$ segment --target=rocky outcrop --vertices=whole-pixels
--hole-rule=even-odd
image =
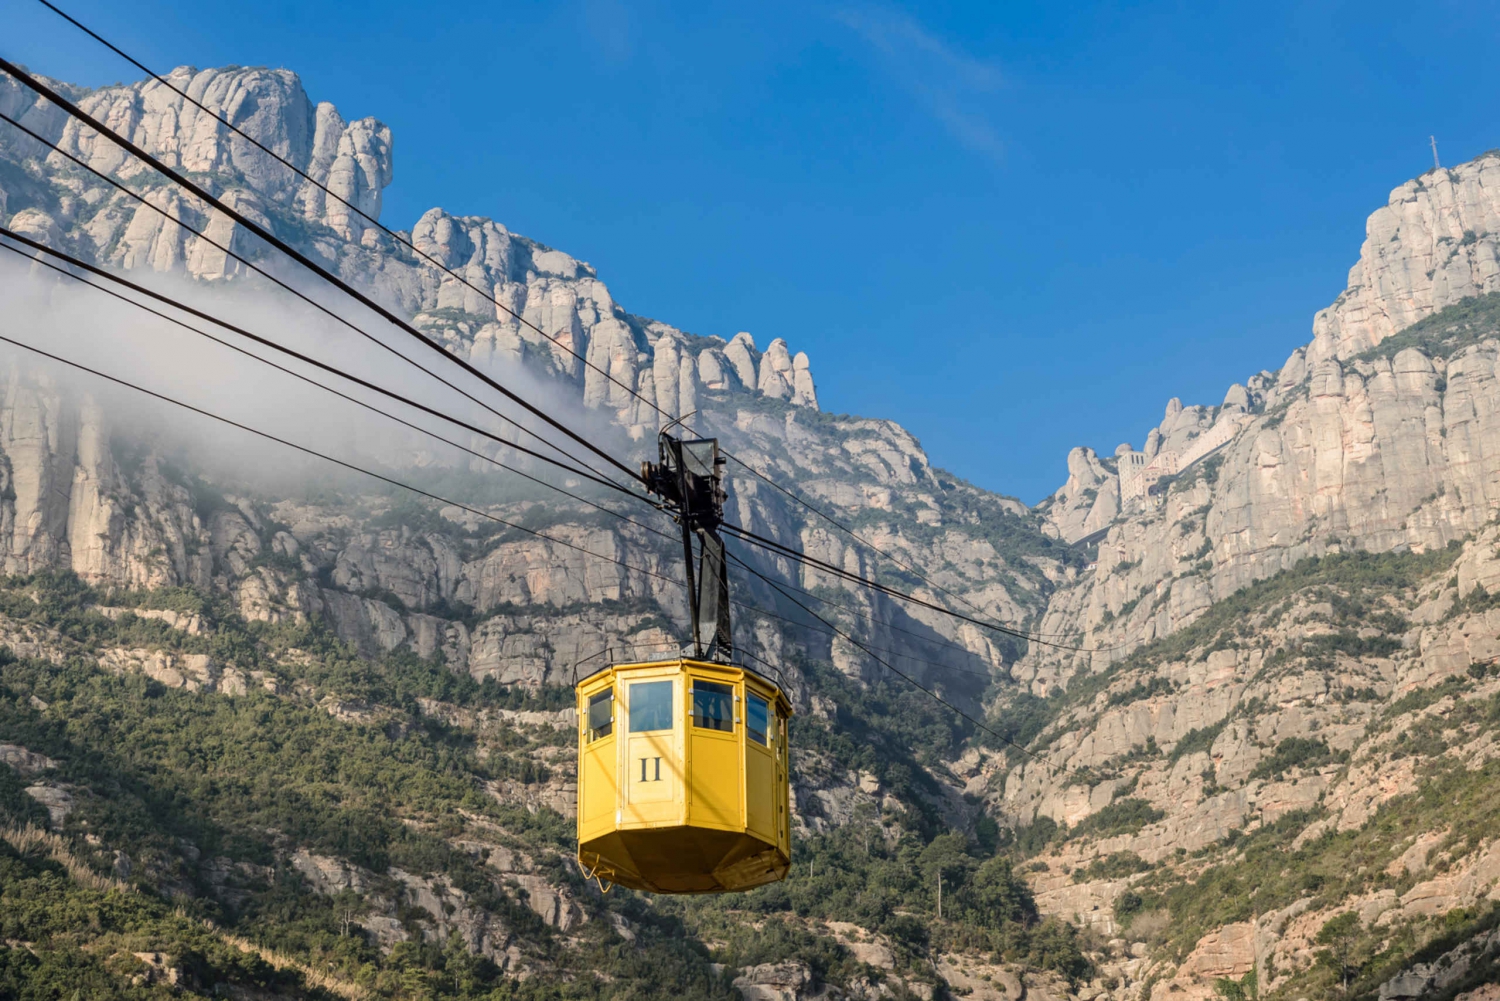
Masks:
[[[1497,380],[1500,337],[1462,347],[1448,357],[1408,347],[1393,354],[1340,360],[1321,338],[1308,349],[1299,349],[1274,378],[1253,381],[1256,415],[1233,414],[1234,430],[1215,454],[1154,483],[1149,492],[1127,501],[1099,544],[1097,568],[1058,590],[1041,625],[1048,632],[1067,632],[1096,653],[1082,655],[1040,650],[1018,675],[1039,690],[1127,655],[1136,645],[1182,628],[1212,603],[1253,582],[1344,542],[1369,550],[1436,549],[1485,525],[1500,508],[1500,384]],[[1055,503],[1048,515],[1060,533],[1079,534],[1078,506]],[[1191,409],[1170,410],[1149,444],[1165,449]],[[1231,418],[1199,409],[1192,428],[1205,435]],[[1073,497],[1073,478],[1058,496]]]
[[[45,755],[30,750],[20,745],[8,743],[0,743],[0,762],[13,769],[22,776],[29,776],[56,768],[59,763]]]
[[[68,88],[85,111],[174,168],[215,177],[215,194],[259,224],[298,241],[311,226],[313,254],[408,313],[430,334],[477,363],[503,366],[520,362],[563,383],[586,408],[605,410],[639,436],[696,409],[700,391],[754,394],[815,410],[818,404],[808,357],[775,338],[763,357],[749,344],[692,337],[666,324],[631,316],[616,304],[590,264],[511,232],[491,219],[430,210],[399,240],[377,230],[383,190],[393,179],[393,139],[389,128],[371,117],[347,122],[330,103],[312,103],[295,74],[285,70],[177,68],[166,79],[211,110],[207,113],[156,81],[84,91]],[[0,107],[90,167],[130,183],[144,203],[78,171],[65,157],[28,138],[0,137],[0,154],[35,172],[72,171],[69,184],[4,194],[7,224],[56,246],[66,245],[124,269],[184,274],[209,282],[244,277],[248,268],[228,255],[245,251],[239,225],[178,190],[107,138],[85,129],[7,76],[0,84]],[[277,155],[265,152],[224,126],[227,120]],[[312,181],[277,160],[284,157]]]
[[[776,337],[762,351],[748,332],[727,340],[699,336],[624,311],[590,265],[483,218],[430,210],[402,240],[389,238],[222,124],[220,114],[373,217],[394,170],[390,131],[373,118],[346,122],[331,105],[312,103],[295,75],[281,70],[181,68],[169,78],[213,110],[206,114],[155,82],[84,91],[59,85],[106,123],[175,167],[213,178],[217,194],[412,318],[427,335],[571,412],[567,419],[627,457],[652,455],[651,437],[666,420],[694,412],[695,431],[719,436],[747,464],[799,489],[841,519],[864,518],[873,541],[904,562],[942,574],[942,586],[994,616],[1017,623],[1038,606],[1056,560],[1037,550],[1036,522],[1021,505],[980,492],[933,469],[913,436],[885,421],[810,418],[819,405],[809,358]],[[149,449],[144,463],[118,461],[118,431],[100,405],[17,370],[0,397],[0,552],[10,573],[67,567],[92,583],[149,588],[184,585],[228,591],[244,618],[275,624],[321,621],[367,657],[405,648],[473,675],[529,684],[558,683],[575,659],[604,647],[660,642],[652,616],[685,619],[673,548],[627,526],[598,525],[581,507],[548,521],[556,543],[528,536],[481,544],[480,518],[457,512],[453,531],[370,531],[329,509],[278,514],[286,530],[258,523],[246,504],[200,510]],[[33,141],[0,136],[0,154],[29,180],[5,193],[8,225],[116,267],[181,275],[206,283],[259,283],[222,249],[243,249],[237,225],[213,213],[9,79],[0,82],[0,106],[87,163],[126,181],[147,205],[80,172]],[[869,637],[884,649],[939,663],[953,649],[955,667],[990,670],[1009,654],[985,635],[880,599],[857,598],[876,620]],[[829,531],[820,519],[737,466],[730,501],[738,523],[871,571],[871,551]],[[384,466],[477,471],[483,464],[410,439],[368,433],[360,447]],[[813,639],[847,674],[868,676],[877,666],[858,649]],[[1023,556],[997,552],[991,512],[1004,521],[1000,535],[1024,537]],[[762,567],[804,584],[831,583],[767,559]],[[573,614],[572,605],[631,605],[626,613]],[[535,607],[562,618],[542,634],[526,611]],[[764,621],[746,628],[778,650],[783,639]],[[533,473],[547,470],[502,448],[498,457]],[[491,510],[526,519],[530,505],[501,503]],[[233,490],[255,495],[256,483],[235,481]],[[258,499],[262,512],[281,507],[273,496]],[[628,556],[634,571],[604,561]]]
[[[1332,306],[1318,313],[1313,328],[1316,340],[1330,347],[1335,357],[1345,360],[1371,348],[1411,324],[1467,297],[1500,290],[1500,256],[1496,250],[1500,232],[1500,153],[1493,151],[1450,169],[1434,169],[1392,190],[1387,206],[1370,215],[1359,260],[1350,271],[1348,286]]]
[[[1495,416],[1498,337],[1443,352],[1429,349],[1375,350],[1395,333],[1468,297],[1500,290],[1500,154],[1490,153],[1456,168],[1432,171],[1394,190],[1388,205],[1370,216],[1364,245],[1345,292],[1314,319],[1312,344],[1294,351],[1277,373],[1263,372],[1230,388],[1219,408],[1185,407],[1175,399],[1140,449],[1122,444],[1110,468],[1086,449],[1069,455],[1069,481],[1039,508],[1055,534],[1071,541],[1102,533],[1096,570],[1068,583],[1052,598],[1041,629],[1071,635],[1090,655],[1040,650],[1017,674],[1039,692],[1118,659],[1139,644],[1180,629],[1218,599],[1343,540],[1371,550],[1437,548],[1486,524],[1500,507],[1500,425]]]
[[[1066,541],[1076,542],[1108,526],[1119,512],[1119,478],[1113,469],[1105,465],[1091,449],[1078,446],[1069,453],[1067,463],[1069,474],[1067,482],[1037,507],[1045,514],[1047,528]]]

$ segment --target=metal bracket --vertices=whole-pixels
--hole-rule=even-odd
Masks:
[[[614,887],[615,883],[613,877],[618,874],[616,869],[604,865],[600,856],[594,853],[594,861],[592,869],[587,865],[580,855],[579,862],[586,881],[595,881],[599,887],[601,894],[606,894]],[[608,875],[604,875],[607,871]]]

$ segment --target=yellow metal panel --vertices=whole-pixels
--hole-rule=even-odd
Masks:
[[[621,825],[681,825],[684,819],[682,755],[680,737],[682,721],[677,693],[684,687],[680,679],[681,664],[673,663],[664,667],[649,665],[618,668],[616,674],[626,704],[621,713],[626,751],[621,762],[620,784],[625,793],[620,820]],[[652,691],[656,684],[667,685],[667,698],[659,713],[650,711],[651,703],[647,701],[635,706],[632,699]],[[631,728],[638,725],[652,727],[637,732]]]
[[[631,734],[628,740],[628,749],[623,765],[626,794],[621,823],[681,823],[681,766],[676,751],[673,731],[661,733]]]
[[[578,688],[577,710],[579,719],[578,826],[578,838],[583,841],[613,829],[617,821],[618,799],[618,745],[614,734],[592,740],[588,739],[586,714],[590,697],[611,688],[613,683],[612,672],[596,676]]]
[[[740,746],[734,736],[701,730],[689,725],[691,799],[688,822],[693,825],[728,828],[742,828]]]
[[[616,760],[616,738],[612,736],[594,741],[583,749],[579,780],[580,809],[579,816],[580,838],[589,838],[614,827],[618,805],[617,765]]]
[[[776,775],[775,763],[771,752],[753,742],[747,742],[745,749],[746,826],[749,831],[769,842],[777,842]]]

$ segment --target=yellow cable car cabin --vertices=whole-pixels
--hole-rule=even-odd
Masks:
[[[708,893],[744,890],[784,878],[789,871],[790,831],[787,724],[792,709],[781,689],[757,673],[739,666],[689,659],[610,666],[576,685],[579,725],[578,858],[585,871],[605,882],[658,893]]]

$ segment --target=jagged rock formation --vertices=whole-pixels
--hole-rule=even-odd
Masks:
[[[1351,358],[1375,346],[1402,329],[1462,299],[1500,290],[1500,264],[1493,235],[1500,230],[1500,155],[1489,153],[1452,169],[1434,169],[1392,190],[1388,205],[1370,216],[1359,261],[1350,271],[1348,287],[1331,306],[1316,315],[1313,328],[1315,339],[1340,359]]]
[[[1318,316],[1313,344],[1295,351],[1277,373],[1262,372],[1231,388],[1220,408],[1183,407],[1175,399],[1140,451],[1122,445],[1111,471],[1084,449],[1070,456],[1070,481],[1041,507],[1057,535],[1074,540],[1111,526],[1099,544],[1097,567],[1061,590],[1051,602],[1042,628],[1067,631],[1108,652],[1081,659],[1042,650],[1020,675],[1041,691],[1075,671],[1101,667],[1155,636],[1167,635],[1237,588],[1324,551],[1331,540],[1346,539],[1373,550],[1438,547],[1487,523],[1499,507],[1495,365],[1500,339],[1474,336],[1451,350],[1415,346],[1379,347],[1397,328],[1479,289],[1498,238],[1483,211],[1500,156],[1488,155],[1471,164],[1430,175],[1397,189],[1390,206],[1372,216],[1362,259],[1340,301]],[[1132,457],[1192,449],[1193,439],[1210,436],[1224,428],[1222,450],[1134,495],[1120,479]],[[1412,286],[1415,264],[1394,248],[1435,245],[1455,243],[1449,271],[1472,258],[1474,282]],[[1406,304],[1376,323],[1374,290],[1385,290],[1378,302]],[[1474,238],[1448,242],[1441,227],[1463,223]]]
[[[847,515],[876,514],[879,543],[920,565],[942,566],[943,586],[968,591],[992,613],[1017,622],[1037,607],[1049,563],[998,554],[980,509],[998,504],[1022,534],[1037,538],[1022,505],[986,496],[931,468],[914,437],[886,421],[811,420],[819,407],[809,359],[776,337],[761,351],[749,332],[724,339],[692,335],[621,309],[591,266],[484,219],[429,210],[406,235],[417,251],[463,277],[457,281],[160,84],[144,83],[83,92],[62,85],[88,112],[172,165],[209,178],[217,194],[408,314],[431,336],[476,364],[538,376],[589,411],[601,411],[630,439],[644,442],[673,417],[697,411],[699,430],[723,436],[742,458]],[[456,670],[534,684],[559,680],[566,658],[614,639],[623,644],[658,608],[680,620],[680,600],[656,578],[603,567],[566,548],[520,539],[483,552],[439,532],[408,539],[362,531],[338,511],[253,511],[250,500],[200,519],[184,505],[184,492],[151,468],[127,477],[111,465],[108,421],[87,401],[76,415],[61,393],[13,374],[0,426],[16,499],[0,503],[11,572],[68,566],[90,581],[149,586],[184,584],[230,588],[253,619],[320,618],[367,655],[404,646],[424,656],[440,651]],[[111,266],[181,275],[206,283],[261,281],[243,266],[157,211],[200,227],[211,240],[248,255],[252,241],[100,136],[94,136],[8,78],[0,84],[0,107],[90,166],[127,181],[149,204],[140,204],[24,136],[0,135],[0,189],[10,226]],[[195,70],[183,66],[169,79],[369,214],[378,216],[381,191],[394,175],[390,130],[372,118],[346,122],[329,103],[313,104],[292,72],[251,69]],[[871,555],[742,473],[733,499],[740,522],[864,572]],[[911,645],[903,626],[960,647],[959,664],[998,665],[1004,653],[983,635],[961,635],[939,616],[916,620],[888,603],[857,599],[886,624],[869,637],[896,651]],[[465,625],[429,613],[456,606],[487,617],[503,606],[556,608],[600,601],[638,603],[637,615],[610,618],[612,632],[586,614],[550,621],[545,642],[525,614]],[[609,555],[659,547],[643,566],[654,573],[672,552],[631,529],[562,529],[572,542]],[[853,648],[839,651],[840,664],[855,675],[874,666]],[[398,466],[411,460],[403,444],[379,457]],[[255,566],[265,552],[287,566]],[[1007,574],[1021,586],[995,586]]]
[[[744,392],[816,410],[817,398],[808,357],[776,337],[762,355],[747,332],[732,340],[694,337],[668,325],[631,316],[618,306],[590,265],[513,233],[491,219],[430,210],[403,236],[422,256],[378,230],[359,214],[378,219],[383,190],[393,179],[393,141],[389,128],[371,117],[346,123],[331,103],[312,104],[296,75],[286,70],[177,68],[168,79],[358,209],[358,213],[155,81],[76,94],[82,109],[174,168],[212,177],[214,193],[261,224],[296,236],[308,225],[320,234],[308,248],[347,278],[368,285],[470,361],[525,360],[569,385],[586,407],[611,411],[638,434],[698,408],[699,391]],[[90,167],[130,183],[150,204],[142,204],[80,170],[63,156],[12,130],[0,138],[0,154],[30,170],[12,193],[0,180],[0,206],[7,206],[17,231],[63,242],[87,257],[123,268],[185,274],[205,282],[245,276],[246,268],[212,243],[246,254],[254,242],[109,140],[86,129],[8,77],[0,83],[0,108]],[[34,188],[44,174],[68,176],[67,184],[48,192]],[[175,217],[206,233],[201,239],[168,217]]]
[[[1430,173],[1395,190],[1389,206],[1375,213],[1347,291],[1313,321],[1314,339],[1280,366],[1230,388],[1220,407],[1184,406],[1175,398],[1140,448],[1125,443],[1108,460],[1075,448],[1066,484],[1037,508],[1058,537],[1097,546],[1097,557],[1053,592],[1039,629],[1070,638],[1079,650],[1035,647],[1014,671],[1016,678],[1057,707],[1037,747],[1046,761],[967,762],[969,785],[1022,825],[1056,824],[1069,831],[1034,863],[1039,906],[1080,920],[1162,958],[1121,974],[1151,985],[1150,997],[1213,998],[1216,980],[1256,974],[1260,991],[1301,991],[1328,957],[1330,921],[1344,913],[1358,914],[1352,927],[1387,938],[1500,897],[1500,873],[1487,838],[1454,849],[1444,818],[1412,806],[1427,782],[1483,788],[1490,770],[1492,728],[1476,721],[1495,698],[1489,592],[1500,502],[1496,362],[1500,355],[1500,310],[1493,296],[1499,239],[1493,189],[1500,154],[1487,154],[1470,164]],[[1320,839],[1362,841],[1378,820],[1408,832],[1367,871],[1387,874],[1321,895],[1264,887],[1253,913],[1196,919],[1174,886],[1201,886],[1214,865],[1255,866],[1257,855],[1228,848],[1248,832],[1300,866],[1314,866]],[[1377,559],[1432,568],[1406,582],[1322,569]],[[1483,982],[1485,938],[1455,948],[1453,986]],[[1380,986],[1381,998],[1414,996],[1441,986],[1425,964]],[[1439,843],[1450,847],[1435,870],[1428,860]]]

